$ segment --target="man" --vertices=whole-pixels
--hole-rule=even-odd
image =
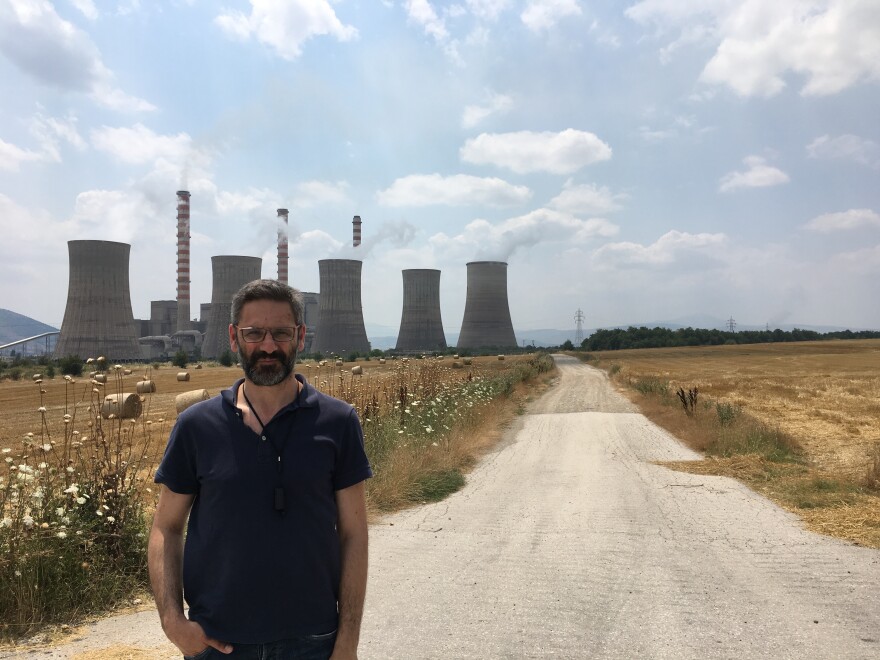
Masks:
[[[162,485],[149,541],[149,573],[164,632],[187,658],[356,659],[367,574],[367,531],[364,480],[372,475],[364,450],[361,427],[353,407],[317,391],[294,371],[297,351],[304,347],[303,305],[299,291],[274,280],[256,280],[244,286],[233,298],[229,336],[231,348],[238,353],[245,375],[228,390],[183,412],[174,427],[154,481]],[[184,616],[182,593],[189,606],[189,617]]]

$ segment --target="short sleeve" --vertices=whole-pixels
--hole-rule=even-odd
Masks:
[[[190,431],[192,424],[189,420],[189,416],[185,415],[178,419],[171,432],[164,455],[154,477],[154,481],[164,485],[175,493],[184,494],[197,494],[199,490],[199,484],[196,467],[194,444],[194,439]]]
[[[345,421],[340,440],[337,465],[334,474],[333,484],[335,490],[342,490],[373,476],[365,450],[363,430],[354,408],[351,408]]]

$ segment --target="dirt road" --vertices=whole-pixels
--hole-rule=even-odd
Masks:
[[[560,382],[516,422],[505,443],[478,465],[464,489],[444,501],[390,516],[371,528],[370,580],[360,655],[361,659],[506,658],[880,658],[880,553],[805,532],[795,518],[733,480],[675,472],[650,462],[699,458],[649,422],[611,390],[601,372],[559,356]],[[154,614],[147,611],[119,625],[103,643],[130,644],[153,653],[131,657],[174,657],[163,644]],[[76,645],[5,657],[70,658],[91,648],[109,619]],[[152,627],[152,638],[138,626]]]

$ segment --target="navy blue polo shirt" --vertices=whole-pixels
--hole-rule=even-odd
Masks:
[[[325,633],[336,629],[340,574],[340,554],[335,493],[373,475],[364,450],[363,432],[353,406],[317,391],[299,374],[295,377],[304,385],[296,400],[277,413],[264,429],[265,440],[246,426],[233,401],[243,378],[218,396],[188,408],[179,416],[154,479],[176,493],[196,495],[189,518],[183,564],[183,587],[190,618],[201,624],[208,636],[233,643],[266,643],[296,636]],[[280,480],[285,493],[285,511],[281,513],[274,508],[274,494]],[[276,449],[282,453],[282,473],[278,474]]]

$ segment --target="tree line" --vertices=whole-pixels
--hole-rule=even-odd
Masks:
[[[838,339],[873,339],[880,338],[880,331],[854,331],[848,330],[823,333],[796,328],[790,331],[776,330],[751,330],[732,332],[715,329],[685,328],[674,329],[665,328],[629,327],[625,329],[599,329],[581,343],[581,347],[586,350],[595,351],[692,346],[707,346],[729,344],[744,344],[790,342]]]

